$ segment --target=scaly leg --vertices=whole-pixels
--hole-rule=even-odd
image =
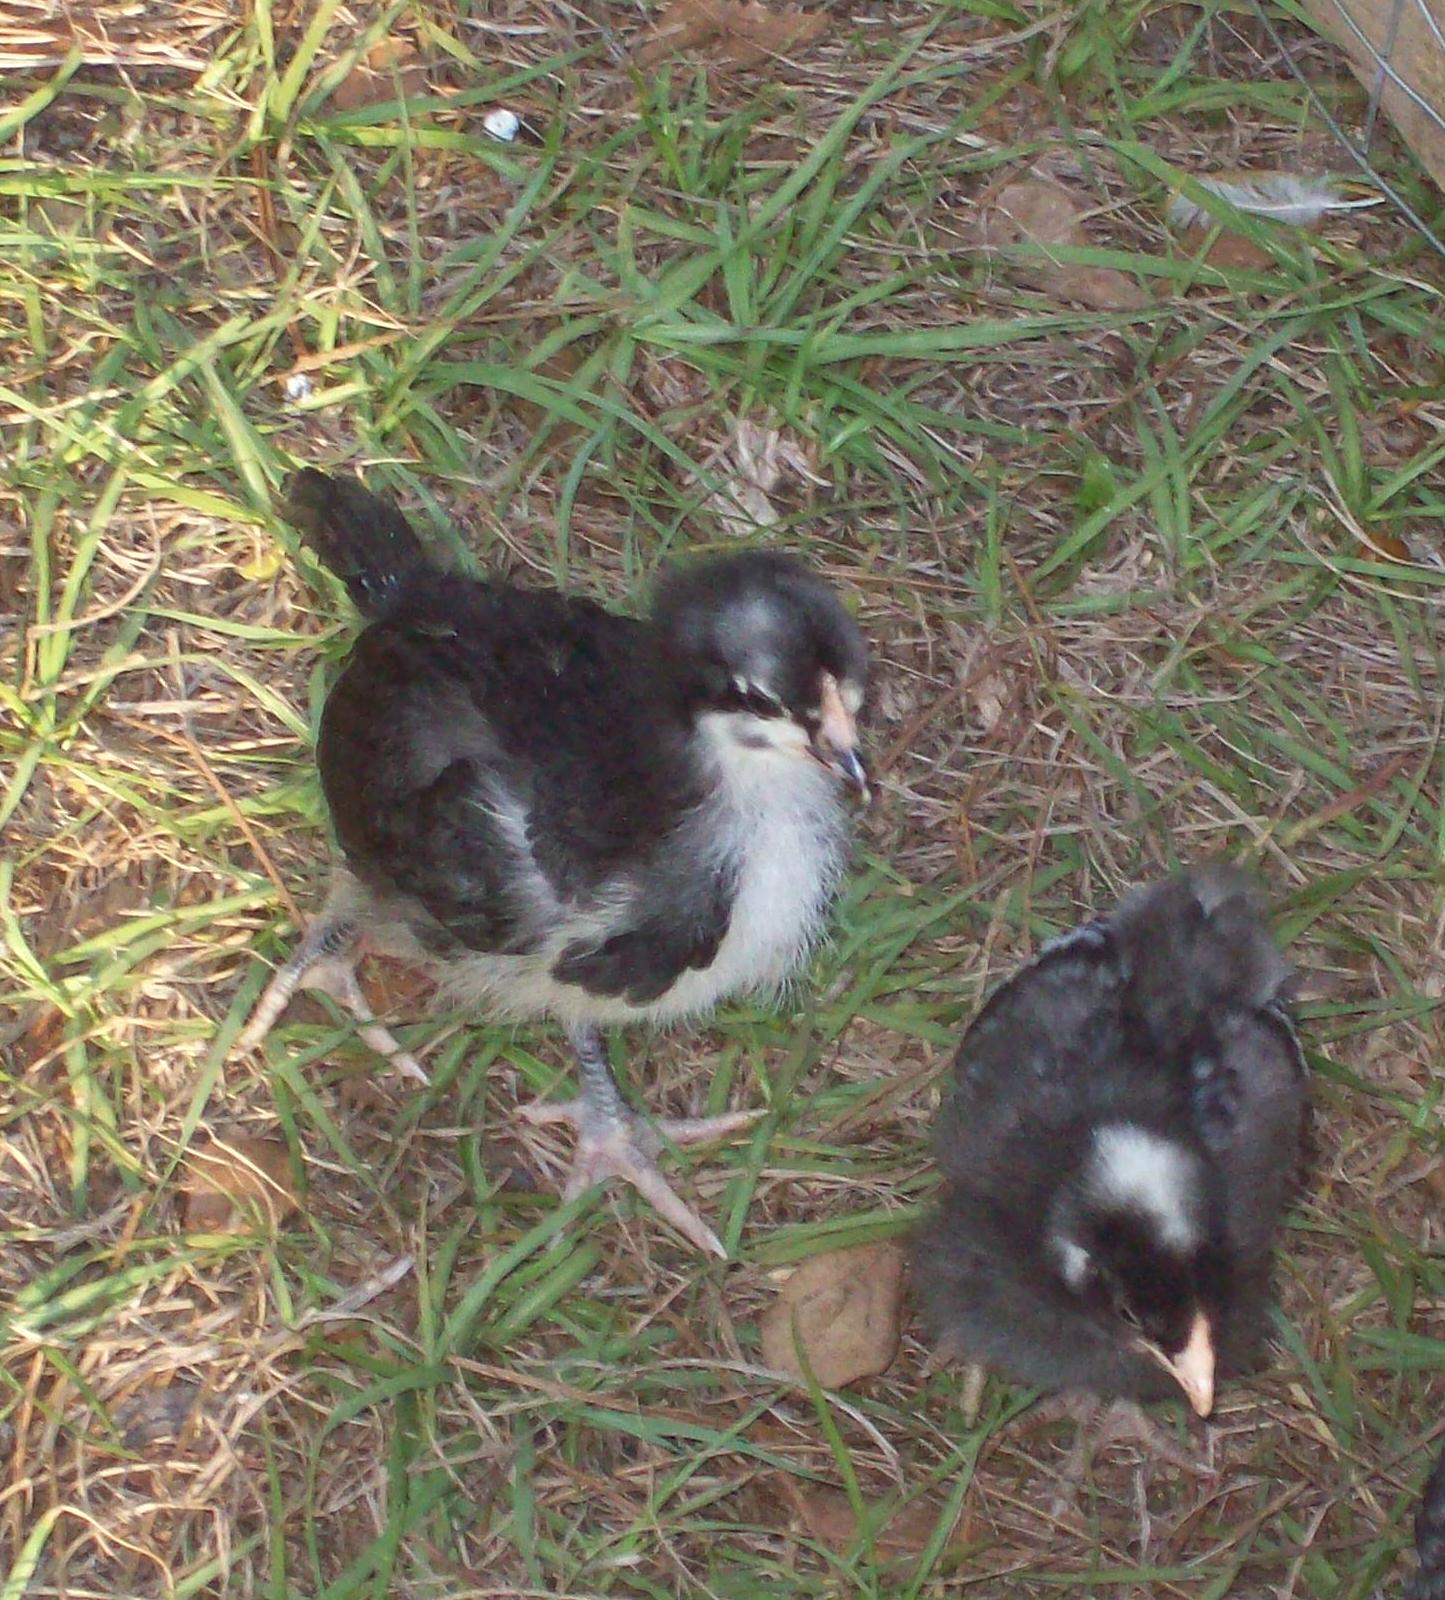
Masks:
[[[237,1043],[238,1051],[247,1052],[260,1045],[298,989],[324,993],[348,1011],[358,1024],[357,1035],[401,1074],[422,1084],[429,1083],[428,1075],[409,1051],[405,1050],[385,1026],[377,1022],[356,976],[354,958],[358,937],[356,924],[348,920],[330,920],[323,914],[308,930],[293,954],[272,979],[254,1009]]]
[[[726,1259],[727,1252],[715,1234],[666,1182],[654,1162],[663,1142],[623,1103],[597,1031],[591,1027],[574,1029],[570,1034],[580,1067],[582,1090],[578,1099],[564,1103],[538,1103],[518,1108],[532,1124],[571,1123],[579,1135],[563,1196],[569,1200],[593,1186],[615,1176],[631,1184],[659,1214],[698,1248]],[[764,1113],[744,1112],[697,1119],[659,1119],[657,1125],[668,1139],[680,1145],[708,1142],[747,1126]]]
[[[961,1387],[960,1407],[965,1426],[971,1429],[976,1426],[980,1415],[988,1374],[986,1367],[981,1364],[971,1362],[966,1364]]]

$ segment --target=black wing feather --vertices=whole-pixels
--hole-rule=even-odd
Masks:
[[[379,892],[411,896],[436,924],[422,933],[439,950],[449,941],[474,951],[532,951],[551,930],[525,889],[526,867],[539,871],[557,905],[579,906],[618,873],[643,871],[667,831],[702,800],[706,788],[687,747],[682,712],[659,686],[669,682],[652,629],[581,600],[424,573],[414,578],[390,614],[364,631],[324,707],[317,761],[339,841],[354,871]],[[643,975],[639,957],[616,956],[618,990],[668,982],[726,929],[711,923],[702,937],[689,930],[705,917],[692,904],[679,909],[682,931],[659,944],[657,969]],[[499,814],[505,807],[524,821],[526,862],[521,843]],[[602,959],[593,980],[608,983]]]
[[[599,942],[579,941],[564,949],[552,967],[554,977],[598,995],[623,996],[632,1004],[647,1004],[660,998],[684,971],[710,966],[728,929],[735,882],[732,872],[722,868],[693,885],[683,886],[666,899],[667,913],[649,916]]]

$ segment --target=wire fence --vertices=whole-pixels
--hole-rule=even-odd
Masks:
[[[1367,112],[1358,133],[1347,129],[1333,115],[1268,13],[1262,0],[1251,0],[1259,21],[1307,94],[1317,115],[1356,165],[1443,257],[1445,241],[1378,169],[1372,157],[1381,113],[1392,117],[1438,183],[1445,187],[1445,0],[1306,0],[1308,11],[1351,57],[1368,90]]]

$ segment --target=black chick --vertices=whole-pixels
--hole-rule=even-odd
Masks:
[[[1415,1539],[1420,1569],[1407,1581],[1402,1600],[1445,1600],[1445,1451],[1443,1451],[1425,1485],[1415,1523]]]
[[[322,988],[351,1010],[365,1039],[411,1076],[426,1076],[367,1009],[353,966],[362,944],[427,968],[456,1001],[507,1019],[551,1015],[566,1025],[580,1065],[582,1096],[568,1105],[527,1107],[533,1121],[571,1121],[579,1132],[568,1197],[607,1177],[624,1177],[696,1245],[725,1255],[718,1238],[668,1187],[653,1164],[659,1144],[622,1103],[602,1047],[602,1025],[700,1015],[734,992],[776,989],[815,944],[846,863],[849,789],[867,796],[855,725],[866,682],[866,652],[859,630],[828,587],[792,558],[754,551],[696,564],[663,578],[648,622],[620,618],[585,600],[467,579],[439,570],[399,511],[358,484],[306,469],[290,483],[287,514],[370,620],[325,703],[317,754],[341,855],[324,909],[257,1005],[240,1046],[257,1045],[298,987]],[[658,1124],[678,1144],[713,1138],[752,1120],[748,1113]]]
[[[1212,1409],[1216,1376],[1243,1370],[1256,1358],[1265,1330],[1272,1243],[1297,1158],[1304,1087],[1303,1057],[1280,998],[1289,974],[1243,878],[1213,866],[1131,893],[1114,913],[1045,944],[1037,959],[993,995],[962,1041],[935,1141],[945,1182],[939,1205],[915,1248],[927,1318],[946,1350],[1027,1385],[1112,1399],[1151,1400],[1182,1390],[1200,1416]]]

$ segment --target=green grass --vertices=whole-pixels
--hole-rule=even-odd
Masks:
[[[487,13],[417,3],[354,14],[326,1],[296,25],[265,3],[213,36],[197,12],[156,10],[149,35],[203,71],[67,62],[18,74],[0,118],[0,600],[20,624],[0,634],[0,939],[0,1279],[9,1288],[0,1335],[0,1593],[254,1596],[1127,1594],[1368,1596],[1392,1578],[1445,1395],[1438,1035],[1442,898],[1440,263],[1392,217],[1371,212],[1312,236],[1246,225],[1273,265],[1217,271],[1172,249],[1160,216],[1170,185],[1205,165],[1289,165],[1312,124],[1295,79],[1262,76],[1226,7],[1192,10],[1160,49],[1150,7],[1082,5],[1058,21],[986,0],[914,7],[883,28],[842,10],[824,47],[744,77],[628,63],[641,12],[517,11],[534,31],[496,33]],[[231,1057],[245,1015],[323,881],[326,822],[309,746],[352,619],[271,506],[282,475],[298,462],[362,464],[470,563],[633,603],[668,556],[734,540],[737,421],[773,428],[808,457],[775,488],[772,539],[806,551],[856,604],[879,661],[870,739],[890,762],[830,944],[789,1007],[730,1006],[705,1031],[627,1040],[621,1064],[650,1109],[766,1108],[753,1133],[688,1165],[684,1179],[736,1258],[701,1264],[626,1196],[560,1207],[508,1112],[556,1085],[566,1057],[550,1034],[432,1017],[402,1030],[427,1053],[433,1088],[402,1094],[334,1018],[298,1007],[257,1058]],[[913,1329],[891,1374],[838,1396],[762,1376],[755,1321],[783,1268],[820,1250],[904,1234],[928,1201],[931,1077],[980,997],[1049,933],[1143,876],[1218,849],[1259,866],[1308,980],[1315,1153],[1283,1247],[1281,1355],[1259,1382],[1230,1391],[1211,1485],[1155,1477],[1143,1544],[1128,1461],[1100,1462],[1076,1529],[1044,1516],[1061,1441],[1017,1419],[1028,1397],[992,1383],[973,1426]],[[1028,260],[981,250],[980,202],[1037,162],[1097,212],[1064,265],[1120,267],[1157,297],[1146,311],[1086,312],[1029,288]],[[208,1131],[283,1139],[304,1204],[281,1234],[184,1234],[185,1152]],[[328,96],[377,39],[400,28],[418,41],[428,80],[404,99],[339,112]],[[843,1490],[861,1517],[853,1546],[833,1549],[791,1509],[817,1487]],[[913,1562],[889,1566],[882,1524],[901,1505],[927,1507]],[[498,145],[479,121],[497,103],[522,113],[533,141]],[[170,1403],[189,1416],[179,1442],[154,1442],[133,1419]],[[1354,105],[1335,58],[1314,47],[1329,103]],[[1403,156],[1390,175],[1427,212],[1439,203]],[[314,391],[286,398],[298,362]]]

